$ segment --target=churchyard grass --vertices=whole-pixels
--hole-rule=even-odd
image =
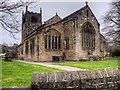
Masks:
[[[49,72],[62,72],[65,70],[54,69],[56,68],[51,68],[43,66],[38,65],[28,64],[20,62],[14,60],[11,62],[6,62],[1,59],[0,60],[0,67],[2,68],[2,72],[1,73],[3,74],[0,74],[0,78],[2,76],[2,80],[0,79],[0,85],[5,86],[30,86],[31,82],[31,78],[33,73]]]
[[[118,59],[116,58],[107,57],[105,60],[97,61],[80,61],[72,62],[74,61],[68,62],[55,63],[58,65],[65,66],[78,67],[76,68],[87,69],[92,70],[97,69],[110,68],[117,68],[119,66],[120,67],[118,64]]]

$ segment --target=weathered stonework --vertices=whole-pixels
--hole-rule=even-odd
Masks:
[[[119,70],[118,68],[111,68],[107,69],[97,70],[79,71],[66,72],[50,73],[41,73],[37,74],[37,73],[32,75],[32,79],[31,88],[33,90],[47,90],[45,89],[50,90],[119,90],[120,79],[120,75]]]
[[[86,5],[86,6],[77,11],[62,19],[56,14],[56,15],[47,21],[43,24],[41,22],[42,14],[41,16],[42,10],[41,12],[37,14],[37,13],[30,12],[26,10],[25,14],[23,14],[22,33],[22,43],[18,46],[19,55],[18,55],[20,59],[35,61],[54,61],[53,58],[56,57],[62,57],[62,60],[82,60],[89,59],[89,55],[98,56],[103,57],[105,54],[105,42],[104,38],[100,33],[100,25],[88,5]],[[89,35],[88,36],[85,37],[83,37],[83,26],[88,23],[92,28],[94,30],[90,32],[95,35],[93,40],[91,39],[93,38],[90,34],[88,30]],[[86,40],[86,38],[90,39],[89,40],[89,42],[90,43],[86,42],[88,46],[85,48],[83,48],[83,39]],[[32,17],[34,17],[34,20],[32,20]],[[94,41],[94,43],[96,44],[92,45]],[[34,25],[34,28],[30,28],[33,27]],[[88,37],[89,36],[90,36],[91,37],[89,38]],[[60,40],[57,39],[61,38],[60,39]],[[47,39],[44,38],[46,37]],[[25,18],[25,22],[24,20]]]

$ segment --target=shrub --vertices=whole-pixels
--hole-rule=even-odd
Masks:
[[[112,57],[120,57],[120,50],[114,50],[116,51],[112,52]]]

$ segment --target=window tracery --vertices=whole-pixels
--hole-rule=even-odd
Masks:
[[[49,49],[53,50],[56,49],[60,49],[61,47],[60,42],[61,44],[61,34],[57,31],[53,29],[54,30],[48,30],[44,35],[44,45],[45,49]]]
[[[95,48],[95,31],[92,25],[90,24],[92,23],[87,22],[83,25],[82,30],[82,43],[83,49],[92,50]]]

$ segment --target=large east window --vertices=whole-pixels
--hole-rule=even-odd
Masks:
[[[87,22],[83,25],[82,30],[82,45],[83,49],[92,50],[96,49],[95,48],[95,32],[94,28],[91,23]]]

